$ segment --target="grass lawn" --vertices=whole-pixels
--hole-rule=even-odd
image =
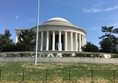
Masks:
[[[38,63],[38,65],[36,66],[32,63],[0,63],[0,83],[43,83],[47,82],[50,83],[81,83],[118,83],[118,64],[83,64],[65,63]]]

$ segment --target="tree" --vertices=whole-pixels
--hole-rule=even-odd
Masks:
[[[1,52],[6,51],[12,51],[13,50],[12,46],[14,45],[16,44],[14,44],[12,39],[10,39],[11,35],[10,31],[9,30],[5,30],[5,33],[4,34],[0,34],[0,51],[3,51]]]
[[[21,30],[21,33],[19,35],[17,46],[18,49],[16,50],[21,51],[33,51],[35,46],[36,34],[34,31],[30,30]]]
[[[118,38],[114,36],[116,35],[114,34],[118,34],[118,28],[113,29],[115,28],[112,26],[108,27],[106,26],[102,26],[102,30],[101,31],[105,34],[102,36],[98,38],[103,39],[100,41],[101,51],[103,52],[112,53],[117,52],[117,51],[118,47],[117,49],[118,42]]]
[[[88,52],[98,52],[99,50],[99,48],[95,45],[90,42],[86,42],[88,43],[83,47],[82,48],[83,51]]]

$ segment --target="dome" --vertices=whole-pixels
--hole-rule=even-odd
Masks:
[[[67,20],[63,18],[57,17],[49,19],[47,21],[40,25],[40,28],[45,28],[47,25],[48,27],[52,26],[50,27],[54,26],[55,28],[55,26],[64,27],[69,27],[77,29],[85,33],[86,33],[83,29],[79,27],[74,25],[70,22]],[[33,27],[33,28],[37,28],[35,27],[37,26]]]
[[[52,18],[43,23],[41,26],[64,26],[73,27],[77,27],[75,26],[65,19],[64,18],[56,17],[54,18]]]
[[[61,21],[70,22],[66,20],[66,19],[58,17],[54,17],[56,18],[52,18],[47,21],[51,21],[54,20]]]

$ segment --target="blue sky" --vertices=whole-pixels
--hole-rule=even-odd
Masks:
[[[99,46],[99,41],[100,41],[98,37],[102,35],[101,31],[101,26],[107,25],[108,26],[113,26],[118,27],[118,0],[40,0],[40,24],[41,24],[47,20],[54,17],[61,17],[66,19],[75,25],[81,27],[87,31],[87,41],[91,42],[98,46]],[[36,25],[37,11],[37,0],[0,0],[0,33],[3,33],[5,29],[6,29],[10,30],[12,34],[11,38],[15,40],[15,28],[30,28]]]

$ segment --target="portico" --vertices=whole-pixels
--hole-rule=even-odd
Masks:
[[[42,31],[40,32],[39,33],[39,40],[41,44],[39,49],[41,50],[39,51],[81,51],[81,46],[86,44],[85,40],[85,36],[80,33],[76,32],[68,31]]]

